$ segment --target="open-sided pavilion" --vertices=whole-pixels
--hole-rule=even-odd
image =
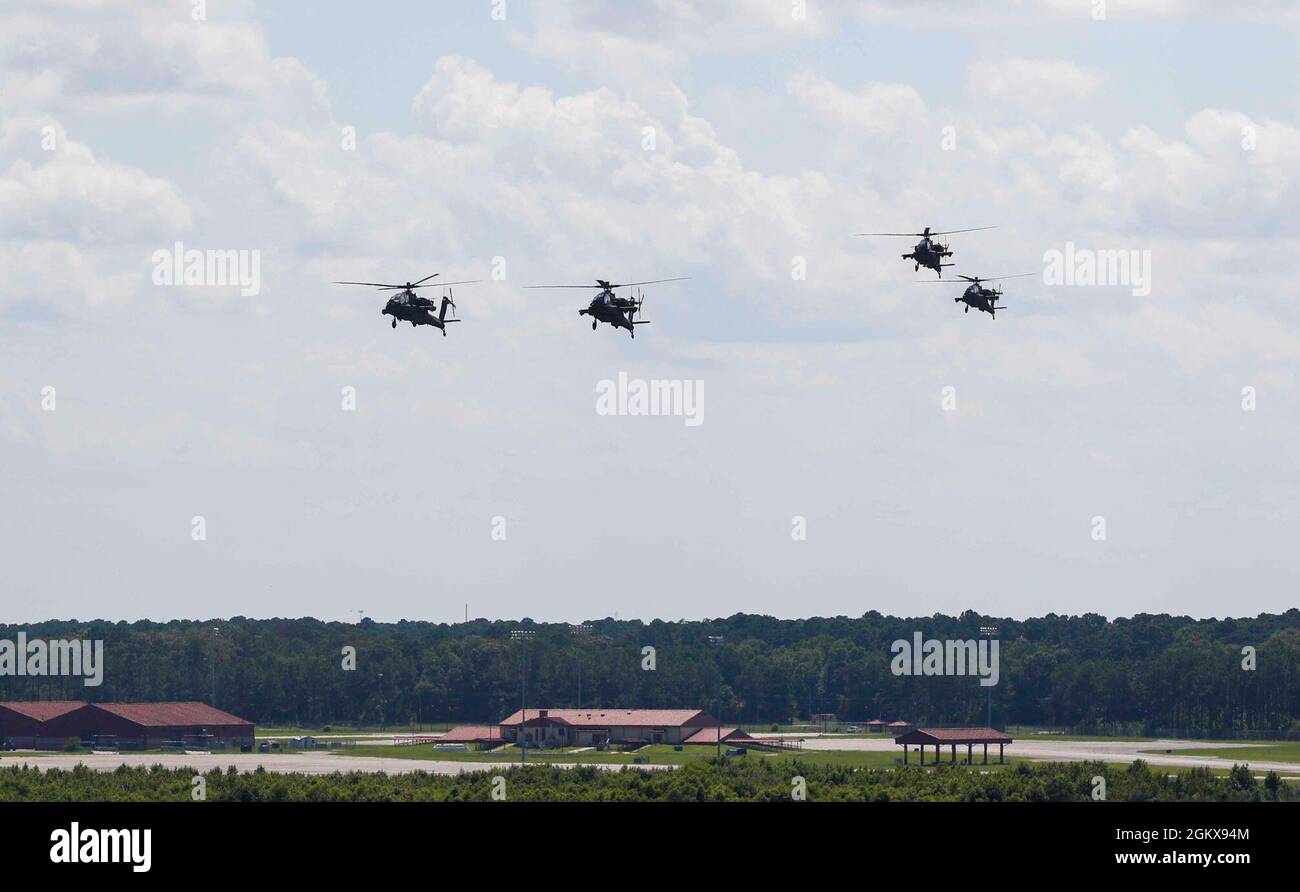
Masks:
[[[973,745],[983,744],[983,764],[988,764],[988,746],[995,743],[998,747],[998,763],[1004,763],[1004,748],[1014,741],[1009,735],[991,728],[919,728],[895,738],[895,743],[904,746],[904,763],[908,765],[910,746],[917,745],[921,764],[925,765],[925,747],[935,746],[934,764],[941,762],[940,748],[945,745],[951,746],[951,764],[957,764],[957,745],[967,746],[967,764],[973,763]]]

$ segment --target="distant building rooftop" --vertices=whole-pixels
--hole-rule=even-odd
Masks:
[[[247,725],[252,723],[236,716],[200,702],[149,702],[145,703],[96,703],[95,707],[127,720],[146,727]]]
[[[527,709],[527,721],[532,722],[540,718],[583,728],[628,727],[680,727],[689,725],[712,726],[717,723],[712,717],[700,710],[688,709],[561,709]],[[523,717],[523,711],[516,711],[499,724],[506,727],[519,725]]]
[[[980,727],[976,728],[919,728],[896,738],[895,743],[902,744],[979,744],[985,743],[1008,744],[1014,742],[1011,736],[991,728]]]
[[[0,701],[0,707],[28,717],[38,721],[48,721],[86,705],[86,701],[51,701]]]
[[[437,738],[437,743],[490,743],[503,741],[499,727],[493,726],[459,726],[454,728]]]

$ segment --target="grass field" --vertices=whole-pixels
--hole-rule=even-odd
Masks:
[[[1161,749],[1144,750],[1143,752],[1154,754],[1163,754],[1169,752],[1175,752],[1192,756],[1216,757],[1247,763],[1253,760],[1269,762],[1283,762],[1300,764],[1300,741],[1277,741],[1273,742],[1253,741],[1241,741],[1250,745],[1243,747],[1227,747],[1177,751]]]

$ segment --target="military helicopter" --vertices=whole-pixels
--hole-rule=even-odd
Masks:
[[[413,283],[409,282],[403,285],[361,282],[338,282],[334,284],[368,286],[381,290],[399,292],[389,298],[380,315],[392,315],[392,327],[396,328],[399,320],[410,322],[411,326],[429,325],[439,328],[446,337],[445,325],[461,321],[455,318],[446,318],[449,307],[454,312],[456,307],[451,286],[475,283],[479,280],[444,283],[429,282],[440,274],[433,274]],[[443,295],[440,308],[436,300],[417,296],[415,290],[428,287],[445,287],[449,290]]]
[[[596,286],[582,285],[559,285],[525,286],[532,289],[590,289],[595,287],[600,290],[587,307],[578,310],[579,316],[588,315],[592,316],[592,331],[596,330],[599,323],[604,322],[618,329],[625,328],[635,337],[635,326],[649,324],[648,320],[638,320],[634,317],[641,312],[645,295],[639,290],[639,286],[688,280],[689,276],[674,278],[622,284],[613,284],[604,280],[596,280]],[[622,297],[614,294],[615,289],[638,287],[635,297]]]
[[[911,253],[901,255],[903,259],[914,259],[914,272],[923,266],[934,270],[942,278],[942,268],[954,265],[942,262],[943,258],[952,256],[952,251],[945,245],[933,240],[934,236],[987,230],[997,228],[992,226],[969,229],[933,232],[928,225],[922,233],[863,233],[855,234],[859,237],[885,236],[890,237],[921,237],[920,241]]]
[[[1009,276],[997,277],[986,279],[978,277],[959,275],[960,278],[970,283],[961,296],[954,299],[955,302],[966,304],[963,312],[968,313],[971,308],[990,314],[992,318],[996,319],[996,312],[1007,308],[996,303],[1002,296],[1001,289],[986,288],[981,286],[981,282],[992,281],[1032,276],[1032,273]],[[935,284],[937,283],[928,281],[924,284]]]

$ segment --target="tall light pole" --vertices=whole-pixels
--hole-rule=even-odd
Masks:
[[[210,699],[210,703],[215,709],[216,705],[216,677],[215,670],[216,644],[220,631],[219,627],[213,626],[211,630],[213,637],[210,656],[211,690]]]
[[[720,760],[721,758],[721,750],[720,746],[721,740],[721,700],[719,695],[717,702],[717,709],[718,715],[716,718],[717,723],[716,738],[716,746],[715,757]]]
[[[1000,632],[998,626],[981,626],[980,631],[981,635],[991,640],[995,636]],[[993,727],[991,719],[991,701],[993,685],[988,685],[988,692],[987,721],[987,727],[991,729]]]
[[[582,671],[582,658],[581,639],[591,635],[592,628],[588,622],[574,625],[570,625],[570,633],[577,642],[575,646],[575,662],[577,673],[577,701],[574,708],[581,709]]]
[[[510,632],[511,640],[521,641],[521,720],[518,735],[518,739],[521,755],[521,766],[526,764],[525,727],[527,719],[526,710],[527,646],[527,642],[535,636],[535,632],[531,630],[515,629]]]

